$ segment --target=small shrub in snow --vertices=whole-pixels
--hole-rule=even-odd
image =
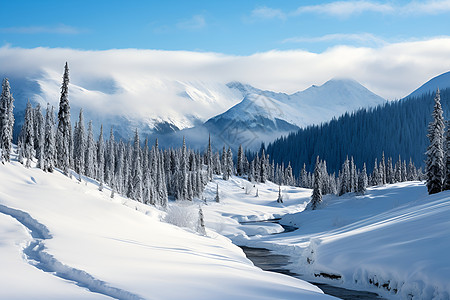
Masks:
[[[179,227],[189,228],[193,230],[197,230],[198,212],[194,209],[192,205],[187,205],[182,202],[178,204],[172,205],[168,208],[166,217],[164,219],[165,222],[175,225]]]

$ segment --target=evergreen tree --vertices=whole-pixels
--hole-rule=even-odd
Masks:
[[[101,125],[100,132],[97,144],[97,179],[99,182],[99,190],[102,191],[104,182],[104,168],[105,162],[104,155],[105,149],[103,135],[103,125]]]
[[[107,142],[105,169],[105,182],[110,185],[114,182],[115,166],[115,141],[114,136],[113,129],[111,126],[110,133],[110,137],[108,143]]]
[[[363,168],[358,177],[358,185],[357,192],[360,194],[364,194],[366,190],[368,182],[366,166],[365,162],[363,165]]]
[[[43,148],[43,171],[53,172],[55,160],[55,137],[54,128],[55,124],[54,117],[54,112],[53,105],[51,108],[48,103],[46,113],[45,128]]]
[[[236,168],[237,174],[238,176],[242,176],[244,173],[244,152],[241,144],[238,149],[237,156],[237,163]]]
[[[10,161],[11,148],[13,135],[13,130],[12,132],[14,121],[13,109],[14,107],[13,102],[14,100],[10,92],[10,87],[9,82],[7,78],[5,78],[2,83],[2,92],[0,98],[0,141],[1,157],[0,159],[2,163]]]
[[[218,183],[216,186],[216,193],[215,200],[218,204],[220,202],[219,189]]]
[[[61,95],[60,99],[58,117],[57,140],[56,146],[57,158],[57,166],[62,169],[64,174],[69,175],[69,171],[72,148],[72,138],[70,116],[70,108],[68,96],[69,78],[69,71],[67,61],[65,67],[63,78],[63,82],[61,88]]]
[[[204,218],[203,211],[201,207],[199,207],[199,215],[197,228],[197,232],[202,235],[206,236],[206,231],[204,222]]]
[[[85,129],[84,124],[83,111],[84,110],[80,109],[79,118],[76,128],[74,131],[74,162],[75,172],[79,174],[79,181],[81,181],[81,175],[84,174],[85,168],[85,164],[86,144]]]
[[[37,167],[42,169],[44,168],[43,163],[43,153],[44,135],[45,123],[44,118],[42,114],[40,104],[37,104],[36,108],[34,110],[34,145],[37,161]]]
[[[84,172],[87,176],[92,178],[96,177],[95,171],[96,169],[95,163],[96,161],[96,147],[93,135],[92,121],[89,121],[86,142],[85,162],[84,167],[85,165],[85,170]]]
[[[228,178],[232,176],[233,174],[234,165],[233,162],[233,155],[231,149],[232,148],[228,148],[227,155],[227,169],[226,169],[228,176]]]
[[[443,160],[444,156],[443,146],[444,124],[444,120],[442,116],[442,109],[440,99],[440,94],[439,89],[436,92],[433,114],[432,112],[433,119],[428,128],[428,137],[430,141],[426,154],[427,154],[426,168],[427,182],[428,193],[433,194],[442,191],[442,185],[444,177],[444,164]]]
[[[317,155],[316,163],[314,171],[313,186],[313,191],[311,201],[311,206],[312,210],[313,210],[317,209],[319,205],[322,201],[321,180],[321,176],[320,167],[319,157]]]
[[[27,107],[25,113],[25,120],[23,125],[21,134],[22,140],[22,146],[21,150],[23,154],[23,156],[26,160],[25,166],[30,169],[33,155],[34,145],[34,137],[33,118],[34,112],[33,114],[33,109],[30,102],[28,100]]]
[[[128,195],[129,198],[142,202],[142,171],[140,147],[139,136],[137,129],[136,128],[135,134],[133,152],[131,173],[132,175],[131,179],[129,180]]]

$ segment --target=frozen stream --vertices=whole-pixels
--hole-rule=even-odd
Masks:
[[[254,265],[266,271],[276,272],[302,279],[300,275],[292,272],[287,268],[290,263],[290,257],[286,255],[281,255],[264,248],[255,248],[244,246],[240,246],[243,250],[248,258],[254,263]],[[383,299],[378,295],[371,292],[351,290],[325,284],[321,283],[309,282],[317,286],[324,291],[324,293],[346,300],[367,299],[367,300],[374,299]],[[297,229],[292,226],[288,226],[280,224],[284,229],[284,232],[277,234],[280,234],[294,231]],[[254,224],[257,225],[262,223],[260,222],[271,222],[278,223],[278,220],[266,220],[268,221],[250,222],[242,223],[248,225]]]

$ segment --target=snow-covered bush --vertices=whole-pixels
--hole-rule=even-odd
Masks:
[[[197,229],[198,217],[198,210],[190,201],[189,203],[185,202],[180,202],[169,206],[167,213],[164,219],[165,222],[181,227],[187,228],[191,229],[195,231]]]

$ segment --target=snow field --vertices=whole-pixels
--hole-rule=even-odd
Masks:
[[[64,267],[86,273],[102,284],[103,289],[108,286],[125,293],[116,297],[122,299],[142,298],[147,299],[318,299],[329,299],[319,289],[303,281],[283,275],[263,271],[253,266],[241,250],[224,237],[207,229],[207,237],[160,221],[167,214],[154,208],[117,196],[112,200],[108,188],[100,192],[96,183],[85,179],[79,184],[75,176],[70,179],[58,172],[47,174],[36,168],[27,169],[16,162],[0,165],[0,178],[2,182],[0,193],[0,204],[4,207],[25,213],[48,230],[49,235],[40,240],[43,249],[35,249],[47,253]],[[69,280],[65,280],[32,266],[22,252],[32,242],[33,238],[22,223],[2,212],[0,218],[2,233],[0,243],[3,264],[9,267],[0,269],[0,298],[15,299],[29,299],[31,293],[33,299],[60,299],[62,294],[65,299],[75,299],[106,298],[104,291],[93,293]]]

